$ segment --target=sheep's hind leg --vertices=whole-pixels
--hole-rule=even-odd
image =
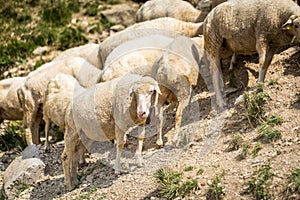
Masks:
[[[277,49],[278,48],[271,48],[273,47],[266,48],[262,48],[261,45],[258,51],[259,55],[259,62],[260,66],[259,73],[258,83],[263,83],[265,78],[266,73],[268,68],[271,63],[273,57]]]
[[[232,56],[229,69],[229,85],[233,87],[237,87],[237,82],[236,77],[234,71],[234,66],[236,65],[237,59],[237,55],[234,53]]]
[[[156,115],[158,115],[154,117],[158,117],[157,132],[157,139],[156,144],[158,147],[162,147],[163,145],[162,135],[163,119],[163,106],[160,104],[158,104],[156,109],[157,109]]]

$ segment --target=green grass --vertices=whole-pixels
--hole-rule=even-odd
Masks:
[[[223,189],[224,191],[224,187],[221,183],[222,178],[225,176],[225,172],[224,171],[220,174],[216,174],[210,185],[209,183],[209,188],[207,194],[207,199],[213,200],[217,200],[222,199],[222,196],[225,195]]]
[[[14,190],[14,195],[17,199],[21,193],[30,187],[28,184],[21,183],[17,183],[16,185],[15,183]]]
[[[258,130],[259,135],[258,136],[256,139],[264,143],[270,143],[279,140],[281,137],[281,132],[278,130],[273,129],[272,127],[266,124],[264,124],[260,126]]]
[[[235,133],[232,135],[227,148],[228,151],[232,151],[240,149],[240,147],[242,147],[244,143],[244,141],[243,137],[241,133]]]
[[[183,181],[183,177],[182,173],[175,171],[174,171],[167,169],[160,169],[155,172],[154,177],[156,178],[159,185],[159,190],[162,197],[166,199],[173,199],[179,197],[184,197],[193,191],[199,189],[197,180],[193,179],[191,180]]]
[[[184,168],[185,173],[186,172],[191,171],[195,168],[192,166],[188,166]]]
[[[248,180],[247,181],[246,183],[247,187],[244,192],[244,194],[251,194],[253,195],[255,199],[262,200],[266,200],[271,198],[270,192],[269,189],[270,180],[272,177],[273,176],[270,171],[271,167],[269,163],[261,166],[253,173],[253,177]]]
[[[90,188],[92,189],[88,189],[90,190],[85,193],[80,195],[79,198],[75,198],[79,200],[87,199],[91,199],[91,197],[90,196],[97,191],[97,188],[95,187]]]

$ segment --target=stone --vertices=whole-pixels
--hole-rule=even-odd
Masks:
[[[127,26],[131,25],[135,23],[135,16],[137,9],[128,5],[129,4],[119,4],[111,7],[110,9],[102,11],[101,14],[104,18],[105,18],[110,22],[114,24],[121,24],[127,27]]]
[[[37,56],[42,55],[50,50],[50,48],[46,46],[42,46],[44,47],[37,47],[33,52],[34,55]]]
[[[3,180],[3,188],[4,194],[7,199],[15,199],[16,195],[20,193],[20,185],[23,188],[29,187],[29,186],[34,184],[41,176],[44,173],[45,165],[39,158],[39,154],[37,150],[36,145],[31,145],[24,150],[21,155],[14,159],[10,165],[7,168],[4,173]]]

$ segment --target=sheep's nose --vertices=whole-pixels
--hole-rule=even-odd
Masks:
[[[139,111],[138,113],[138,117],[142,119],[147,117],[146,112],[144,111]]]

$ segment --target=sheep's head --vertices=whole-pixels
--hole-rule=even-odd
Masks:
[[[291,15],[287,22],[283,25],[282,24],[282,29],[288,31],[290,31],[295,37],[296,35],[296,38],[300,39],[300,16],[292,15]]]
[[[150,112],[150,108],[153,106],[156,106],[158,99],[158,95],[161,95],[161,92],[157,82],[153,79],[149,77],[143,77],[140,81],[135,83],[130,89],[129,94],[132,99],[134,95],[136,99],[136,114],[138,118],[143,120],[147,118]]]

